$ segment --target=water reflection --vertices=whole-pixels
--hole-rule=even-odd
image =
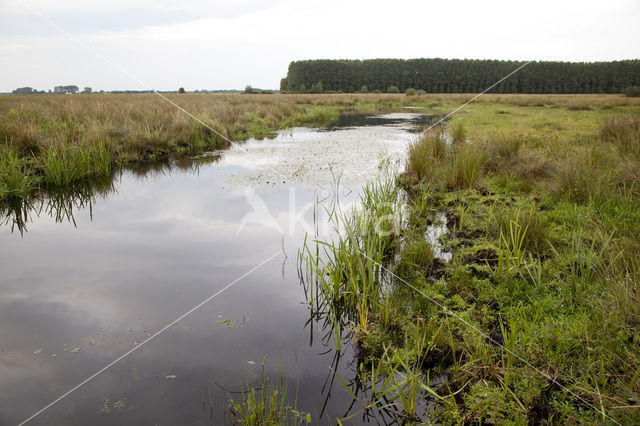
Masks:
[[[431,115],[410,113],[372,114],[353,113],[340,115],[336,121],[321,129],[321,131],[333,131],[353,128],[381,126],[390,127],[403,127],[409,125],[416,130],[432,125],[442,117],[438,115]]]
[[[44,193],[19,202],[12,201],[1,206],[0,243],[1,270],[0,285],[0,424],[17,424],[150,335],[279,250],[296,254],[304,238],[303,228],[285,236],[255,223],[238,230],[242,218],[250,209],[241,187],[228,183],[248,170],[236,161],[218,161],[245,153],[229,151],[163,163],[144,164],[121,170],[110,179],[63,191]],[[214,384],[233,390],[253,380],[258,371],[254,365],[267,356],[267,374],[275,378],[283,371],[289,378],[289,390],[298,389],[297,405],[324,425],[344,416],[354,402],[333,373],[348,379],[356,367],[352,346],[344,344],[341,351],[334,351],[321,314],[313,313],[311,325],[305,298],[296,273],[297,263],[282,256],[248,277],[208,304],[47,411],[40,420],[43,424],[219,424],[225,419],[228,395]],[[284,143],[281,139],[248,142],[245,146],[255,158],[265,151],[277,152],[284,146],[325,143],[345,152],[358,143],[392,144],[401,149],[413,136],[403,128],[387,128],[383,133],[369,127],[359,140],[335,138],[336,133],[318,132],[296,133]],[[289,187],[281,186],[254,187],[276,218],[288,224]],[[317,200],[316,190],[295,188],[298,206]],[[376,164],[377,152],[361,151],[358,160],[363,164]],[[357,185],[353,192],[339,191],[345,205],[357,198]],[[286,152],[288,162],[297,162],[304,151],[294,149]],[[315,165],[328,161],[326,157],[314,156]],[[213,407],[209,407],[208,389],[212,392]],[[206,396],[208,409],[203,410],[203,392]],[[313,210],[305,219],[313,224]]]
[[[179,157],[171,159],[167,161],[153,162],[144,162],[130,165],[124,169],[129,171],[138,177],[146,179],[151,179],[159,175],[167,175],[176,171],[189,172],[197,175],[202,166],[215,164],[221,160],[224,151],[207,152],[199,156],[185,157]]]
[[[114,177],[105,177],[78,184],[68,188],[60,189],[45,192],[24,198],[11,198],[4,203],[0,203],[0,214],[2,218],[0,227],[10,227],[11,232],[18,232],[22,235],[28,231],[28,224],[42,215],[50,216],[57,223],[69,222],[77,226],[75,212],[86,209],[91,219],[93,215],[93,206],[98,199],[104,199],[115,191]]]
[[[44,215],[50,217],[57,223],[69,222],[77,228],[76,213],[83,210],[88,212],[89,219],[93,220],[93,207],[98,200],[104,200],[117,191],[117,183],[124,173],[129,173],[142,180],[147,180],[169,175],[177,171],[191,173],[198,176],[201,166],[217,163],[221,157],[221,152],[212,152],[195,157],[184,157],[161,162],[141,163],[129,166],[116,172],[110,176],[97,178],[75,184],[69,187],[46,190],[36,194],[23,198],[14,197],[0,203],[0,228],[7,227],[23,236],[28,230],[28,226],[34,219]]]

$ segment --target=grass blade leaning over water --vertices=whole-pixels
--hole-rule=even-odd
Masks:
[[[21,157],[12,149],[8,149],[4,151],[0,151],[0,200],[12,197],[24,197],[34,189],[38,185],[40,178],[31,174],[29,164],[31,160],[27,158]]]
[[[40,167],[44,175],[44,181],[47,186],[52,187],[61,187],[69,185],[91,177],[98,177],[110,175],[111,169],[111,159],[104,142],[95,143],[85,148],[80,148],[72,146],[66,142],[56,146],[49,146],[42,157],[42,162]]]
[[[330,242],[316,240],[312,242],[320,251],[310,249],[308,239],[302,250],[300,259],[306,262],[313,280],[319,282],[319,291],[315,294],[317,307],[329,313],[334,319],[334,327],[340,327],[344,319],[355,325],[358,332],[366,333],[369,317],[372,313],[377,314],[383,307],[383,274],[380,264],[388,264],[394,251],[400,224],[401,199],[392,181],[368,184],[363,190],[360,208],[344,213],[331,214],[334,226],[335,239]],[[336,336],[341,332],[335,330]]]

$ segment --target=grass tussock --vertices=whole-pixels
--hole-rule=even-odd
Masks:
[[[475,187],[479,182],[485,170],[486,160],[487,157],[485,151],[475,145],[466,143],[464,145],[457,147],[453,150],[452,161],[453,163],[449,172],[449,187],[453,189],[469,189]]]
[[[609,142],[616,146],[622,156],[629,157],[636,161],[640,161],[640,117],[632,115],[625,115],[623,116],[617,116],[609,117],[604,123],[601,128],[600,137],[603,141]]]
[[[451,132],[451,136],[453,144],[456,145],[462,144],[466,142],[467,136],[467,131],[463,124],[460,122],[456,124],[452,128]]]
[[[408,150],[407,173],[415,177],[419,181],[433,181],[437,179],[441,172],[441,168],[448,154],[449,148],[442,129],[435,129],[434,131],[425,133],[418,139],[410,144]]]
[[[402,276],[406,275],[410,271],[416,268],[428,268],[432,263],[434,259],[433,251],[430,243],[423,237],[414,238],[415,237],[405,242],[400,255],[401,259],[398,270],[398,274]]]
[[[478,145],[460,138],[456,141],[448,142],[442,129],[436,129],[422,135],[408,147],[408,158],[405,176],[418,182],[427,183],[437,186],[445,186],[456,189],[471,188],[478,184],[484,172],[487,159],[485,151]],[[465,134],[465,129],[457,131],[461,134]]]
[[[47,147],[40,158],[39,168],[43,174],[43,181],[50,187],[60,187],[69,185],[90,178],[110,175],[111,171],[111,157],[104,143],[96,143],[84,148],[75,146],[71,146],[66,143],[60,145]]]
[[[30,173],[30,159],[21,156],[11,149],[0,150],[0,199],[18,197],[23,197],[32,191],[38,185],[40,178]]]
[[[524,144],[524,139],[521,134],[509,133],[504,132],[492,135],[481,141],[482,146],[486,153],[487,157],[487,169],[493,172],[502,172],[510,170],[514,170],[514,166],[522,161],[520,154],[521,149]]]

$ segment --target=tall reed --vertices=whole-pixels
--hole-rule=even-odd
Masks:
[[[362,332],[367,332],[370,314],[382,311],[384,304],[384,275],[382,265],[388,264],[394,252],[399,230],[401,203],[397,190],[392,181],[369,184],[364,188],[359,209],[332,216],[335,229],[335,238],[329,242],[317,240],[311,242],[305,239],[305,245],[301,251],[301,260],[307,264],[311,275],[309,282],[314,282],[317,289],[308,291],[316,298],[315,303],[320,309],[328,311],[333,319],[334,335],[339,335],[344,319],[351,322]],[[311,248],[315,244],[316,249]]]

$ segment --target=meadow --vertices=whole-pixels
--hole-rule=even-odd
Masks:
[[[151,162],[226,148],[230,141],[241,141],[251,137],[260,138],[268,137],[273,131],[296,126],[322,126],[336,119],[339,112],[387,112],[400,110],[405,106],[424,107],[426,112],[440,113],[469,99],[473,95],[427,95],[417,96],[374,94],[263,95],[193,94],[167,95],[170,100],[198,118],[199,122],[156,95],[129,95],[94,94],[90,95],[0,95],[0,198],[21,197],[43,188],[54,188],[109,175],[114,168],[134,163]],[[553,117],[548,115],[533,123],[534,127],[562,126],[559,114],[569,118],[567,111],[592,111],[594,119],[604,111],[640,105],[639,99],[615,95],[484,95],[475,104],[495,109],[495,114],[510,114],[510,108],[525,106],[542,109],[555,108]],[[474,122],[472,126],[482,126],[482,122]],[[489,121],[484,124],[490,126],[497,123]],[[593,125],[597,120],[587,119]],[[527,125],[529,117],[522,121]]]
[[[301,254],[313,307],[325,320],[334,346],[339,348],[347,338],[355,347],[360,366],[347,383],[359,384],[350,388],[363,409],[391,412],[403,422],[416,423],[427,418],[446,424],[583,424],[604,423],[635,424],[640,421],[640,247],[640,107],[617,96],[495,96],[473,104],[445,124],[423,134],[408,149],[406,171],[394,181],[367,187],[360,210],[335,219],[342,232],[334,241],[309,242]],[[447,227],[438,242],[431,242],[424,236],[436,224]],[[403,228],[389,234],[389,218],[403,213]],[[452,255],[447,263],[436,256],[436,245]],[[431,413],[419,408],[424,399],[433,402]],[[446,383],[431,383],[440,374],[447,375]],[[438,101],[437,109],[453,100],[442,96]]]

